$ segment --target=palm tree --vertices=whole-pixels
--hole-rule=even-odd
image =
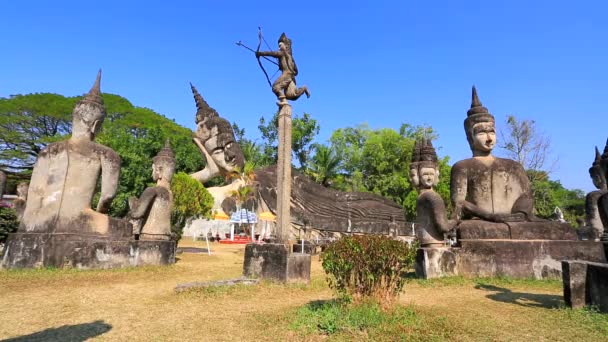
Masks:
[[[329,187],[330,183],[336,176],[341,166],[342,160],[335,152],[327,146],[318,144],[315,144],[315,148],[316,152],[309,164],[309,168],[308,173],[313,177],[314,181],[319,183],[326,187]]]

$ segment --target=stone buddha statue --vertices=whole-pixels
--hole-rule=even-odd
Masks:
[[[475,87],[472,88],[472,103],[464,122],[464,126],[468,142],[473,153],[473,158],[462,160],[453,165],[451,176],[451,194],[456,216],[463,219],[469,219],[474,217],[493,222],[522,221],[531,218],[533,209],[533,203],[529,181],[522,165],[512,160],[495,157],[491,153],[496,144],[495,119],[481,103],[478,97]]]
[[[193,174],[191,176],[202,183],[204,183],[217,176],[227,177],[232,173],[238,170],[242,171],[245,163],[243,154],[241,149],[235,138],[231,124],[226,120],[220,117],[216,110],[210,107],[192,84],[191,87],[197,108],[196,119],[197,128],[193,139],[205,157],[206,161],[206,165],[204,169]]]
[[[453,165],[451,173],[451,197],[454,208],[454,218],[463,220],[457,227],[460,239],[558,239],[569,240],[576,239],[576,234],[568,224],[538,219],[533,215],[533,199],[529,180],[522,165],[512,160],[493,156],[492,151],[496,144],[495,118],[480,102],[475,87],[473,87],[471,108],[468,110],[464,125],[466,136],[473,154],[472,158],[459,161]]]
[[[596,146],[595,151],[595,159],[589,171],[593,184],[598,190],[590,192],[586,195],[585,206],[585,226],[593,229],[595,237],[599,237],[604,232],[604,226],[602,223],[598,207],[598,199],[605,194],[608,193],[608,189],[606,179],[606,174],[602,169],[601,164],[601,156],[599,151]],[[607,150],[608,148],[608,141],[607,143]]]
[[[457,220],[448,220],[446,208],[443,200],[437,192],[432,189],[439,183],[439,173],[437,156],[434,148],[430,140],[424,139],[415,144],[413,157],[410,168],[410,172],[412,184],[418,187],[419,191],[419,196],[417,200],[417,214],[416,218],[417,224],[416,234],[420,242],[422,247],[441,247],[445,245],[444,235],[454,228],[457,224]]]
[[[128,215],[129,220],[133,225],[133,234],[141,240],[167,240],[171,239],[171,214],[173,203],[173,197],[170,186],[175,171],[176,163],[169,141],[167,141],[164,148],[153,158],[152,173],[152,178],[157,182],[156,186],[147,188],[142,194],[139,199],[133,198],[129,198],[130,211]]]
[[[100,90],[101,71],[99,71],[96,81],[90,91],[76,105],[73,112],[72,135],[68,140],[50,144],[39,153],[32,173],[26,206],[20,228],[20,232],[35,233],[68,233],[114,235],[123,235],[128,233],[128,223],[106,216],[117,190],[119,178],[121,161],[119,155],[111,149],[95,142],[95,138],[100,130],[106,114]],[[101,193],[96,211],[91,208],[91,203],[98,184],[101,184]]]

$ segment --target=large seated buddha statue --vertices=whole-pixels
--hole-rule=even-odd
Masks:
[[[455,219],[462,220],[457,229],[460,239],[546,239],[569,240],[576,239],[576,234],[568,224],[538,219],[533,215],[533,200],[530,183],[522,165],[512,160],[493,156],[492,152],[497,142],[494,116],[480,102],[475,87],[473,87],[471,107],[464,122],[464,129],[474,157],[457,162],[452,168],[451,177],[451,195]]]
[[[76,105],[73,112],[72,136],[67,140],[50,144],[44,149],[39,154],[32,173],[26,204],[19,230],[23,233],[63,233],[90,234],[106,236],[130,236],[131,232],[127,221],[110,218],[107,214],[118,187],[121,161],[119,155],[111,149],[95,142],[95,138],[100,130],[106,114],[100,90],[101,70],[92,88]],[[101,193],[96,210],[92,209],[91,205],[98,183],[101,187]]]

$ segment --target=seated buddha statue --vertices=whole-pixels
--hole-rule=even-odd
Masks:
[[[457,220],[448,220],[445,204],[442,198],[433,188],[439,183],[439,172],[437,155],[433,146],[430,140],[416,141],[410,171],[412,184],[418,188],[419,194],[416,206],[417,213],[416,220],[416,235],[419,240],[422,247],[438,247],[445,246],[445,235],[456,226]]]
[[[50,144],[39,153],[32,174],[25,208],[19,231],[25,233],[67,233],[130,236],[130,231],[128,222],[112,218],[106,215],[117,192],[121,162],[119,155],[111,149],[95,142],[95,138],[100,130],[106,114],[100,90],[101,70],[92,88],[76,105],[73,112],[72,133],[70,139]],[[91,204],[99,183],[101,188],[101,193],[96,210],[91,209]]]
[[[471,107],[464,122],[464,128],[473,157],[459,161],[453,165],[451,173],[451,195],[455,218],[463,221],[458,226],[459,238],[543,239],[576,239],[576,233],[566,231],[567,224],[540,220],[533,215],[533,200],[530,183],[525,170],[521,164],[513,160],[497,157],[491,154],[497,142],[494,117],[480,101],[475,87],[473,87]]]
[[[175,170],[175,160],[174,155],[168,140],[164,148],[153,158],[152,173],[153,180],[156,181],[156,186],[145,189],[139,199],[134,198],[130,198],[129,202],[130,210],[128,217],[133,224],[134,235],[140,240],[168,240],[172,238],[171,229],[171,215],[173,203],[173,196],[171,190],[171,183]]]

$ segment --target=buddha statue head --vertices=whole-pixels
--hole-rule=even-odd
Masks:
[[[176,168],[176,163],[173,150],[171,148],[169,140],[167,140],[165,145],[153,159],[153,166],[152,164],[153,171],[152,176],[154,181],[163,180],[170,184]]]
[[[415,159],[416,175],[418,178],[418,185],[419,189],[431,189],[438,184],[439,180],[438,157],[430,139],[422,139],[416,143],[417,147],[415,148],[413,161]]]
[[[607,190],[606,175],[605,171],[601,168],[601,156],[599,151],[597,147],[595,147],[595,158],[589,171],[591,177],[594,185],[597,189],[602,190]]]
[[[91,89],[76,105],[73,112],[73,120],[72,137],[75,138],[85,137],[90,140],[94,140],[99,131],[106,116],[106,112],[100,89],[101,70],[99,70],[95,83]]]
[[[490,154],[496,143],[495,119],[493,115],[489,113],[487,108],[482,105],[478,97],[475,86],[472,87],[472,100],[471,107],[467,113],[467,117],[464,122],[464,126],[468,142],[473,153],[476,154],[486,155]]]
[[[197,107],[196,120],[197,127],[196,131],[196,135],[202,142],[207,152],[222,174],[226,175],[234,172],[237,168],[242,170],[244,166],[244,157],[241,149],[239,145],[236,141],[232,127],[228,121],[220,117],[216,110],[210,107],[198,92],[195,87],[191,84],[192,90]]]

